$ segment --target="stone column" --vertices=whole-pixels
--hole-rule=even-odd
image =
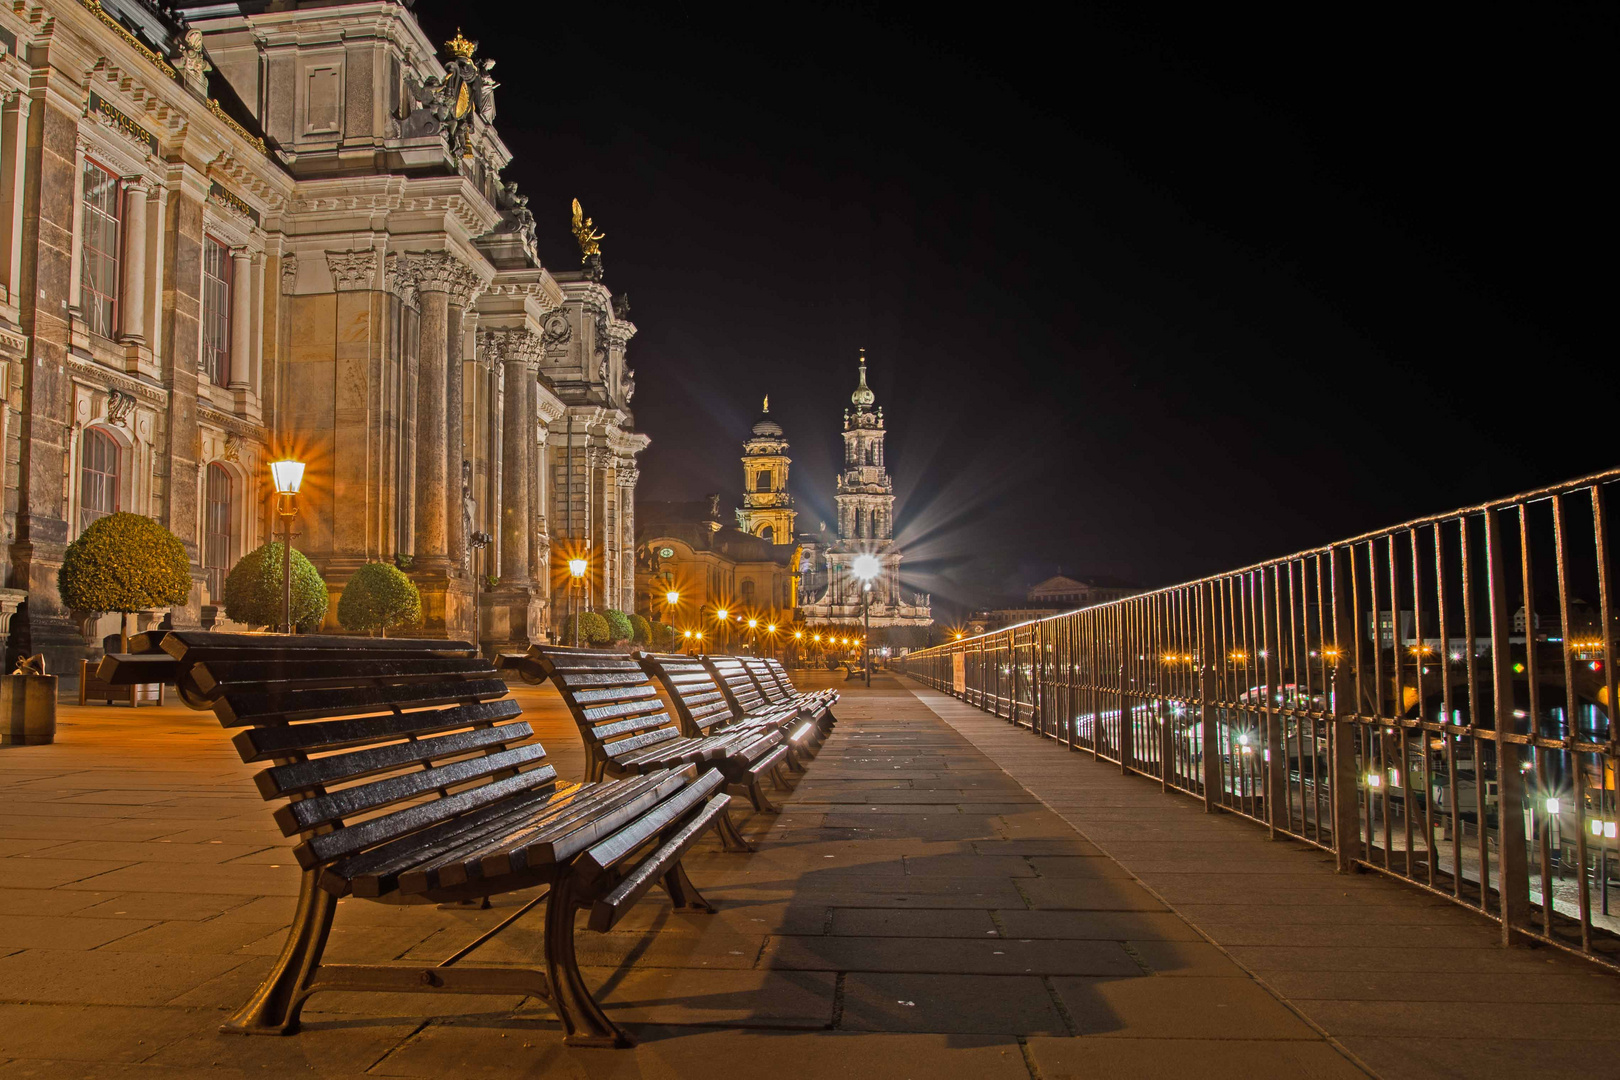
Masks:
[[[534,441],[533,386],[536,382],[537,364],[519,343],[508,339],[497,355],[504,368],[505,386],[503,417],[501,534],[501,575],[504,584],[523,585],[532,580],[531,551],[531,445]],[[508,332],[515,338],[518,332]]]
[[[253,277],[250,254],[245,247],[233,247],[230,252],[232,262],[231,285],[229,389],[246,391],[250,387],[253,334]]]
[[[446,409],[448,300],[443,281],[425,274],[419,281],[421,311],[417,377],[416,440],[415,558],[423,570],[447,571],[449,563],[447,511],[450,504]],[[459,501],[459,478],[456,497]]]
[[[83,204],[83,181],[88,144],[82,135],[76,138],[71,182],[72,186],[68,195],[71,200],[71,230],[70,234],[68,300],[70,312],[77,318],[83,316],[80,304],[82,281]]]
[[[120,324],[122,340],[137,344],[145,344],[146,248],[149,181],[137,176],[123,178],[123,253],[121,271],[123,281],[120,299]]]

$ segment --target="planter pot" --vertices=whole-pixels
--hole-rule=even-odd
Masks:
[[[36,745],[53,743],[56,729],[57,677],[53,675],[0,675],[0,745]]]

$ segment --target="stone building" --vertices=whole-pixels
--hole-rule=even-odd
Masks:
[[[373,559],[406,564],[423,591],[427,634],[471,634],[474,588],[486,577],[484,640],[518,641],[539,635],[549,617],[558,546],[588,557],[592,604],[626,607],[633,603],[636,457],[649,441],[633,429],[628,309],[604,284],[598,234],[575,207],[580,267],[554,272],[539,262],[529,201],[500,176],[512,159],[495,126],[493,63],[461,36],[437,49],[403,3],[275,0],[159,5],[140,0],[23,0],[0,8],[0,439],[4,449],[4,584],[26,593],[10,647],[71,653],[97,637],[87,614],[61,611],[55,580],[65,547],[94,518],[119,509],[153,516],[182,538],[194,563],[192,599],[169,615],[177,627],[211,622],[225,571],[273,527],[266,462],[289,453],[309,462],[295,544],[317,563],[336,596],[353,570]],[[564,229],[565,193],[547,193],[546,228]]]
[[[790,459],[787,455],[789,445],[782,427],[769,417],[769,396],[764,399],[762,415],[753,426],[750,438],[745,441],[742,460],[744,480],[743,506],[737,511],[737,525],[740,530],[778,545],[793,545],[795,536],[796,511],[788,486]]]
[[[791,620],[798,600],[796,567],[799,549],[794,544],[779,544],[721,523],[718,494],[699,502],[649,502],[639,506],[638,611],[682,629],[713,628],[717,611],[725,609],[733,620],[752,618],[783,623]],[[678,591],[680,599],[672,609],[666,605],[666,592]]]
[[[900,565],[902,554],[894,539],[894,499],[892,479],[887,472],[884,454],[885,424],[883,413],[866,381],[866,358],[861,351],[858,385],[851,396],[852,410],[845,410],[843,427],[844,455],[835,495],[838,516],[836,538],[804,537],[800,571],[805,575],[805,595],[814,597],[801,605],[801,616],[811,624],[859,622],[865,613],[863,583],[855,573],[856,560],[865,555],[875,556],[881,569],[872,582],[870,621],[873,627],[925,629],[933,624],[930,599],[926,594],[908,594],[901,588]]]
[[[1023,605],[973,612],[963,627],[966,633],[978,634],[1012,625],[1046,617],[1058,612],[1069,611],[1115,601],[1146,591],[1143,587],[1108,577],[1092,577],[1078,579],[1060,574],[1041,581],[1027,590]]]

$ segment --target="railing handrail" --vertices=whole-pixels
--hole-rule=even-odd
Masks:
[[[1229,570],[1216,572],[1203,577],[1161,587],[1114,600],[1053,613],[914,651],[911,655],[918,656],[937,650],[945,650],[1010,630],[1066,617],[1077,613],[1120,605],[1254,572],[1276,565],[1329,553],[1334,549],[1375,540],[1391,534],[1525,504],[1543,501],[1564,494],[1620,480],[1620,467],[1615,467],[1579,478],[1530,490],[1519,494],[1412,519],[1336,541]]]

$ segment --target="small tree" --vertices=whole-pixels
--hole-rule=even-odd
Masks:
[[[682,640],[677,630],[671,624],[655,624],[650,635],[651,645],[655,650],[662,652],[674,651]]]
[[[271,541],[248,553],[232,569],[226,579],[224,594],[226,616],[232,620],[254,626],[274,625],[281,621],[283,605],[283,549],[280,541]],[[292,585],[291,614],[294,625],[299,631],[308,632],[318,629],[325,617],[330,601],[325,582],[311,562],[295,548],[292,552]]]
[[[629,642],[635,633],[628,614],[616,609],[606,609],[602,612],[609,629],[609,640],[613,642]]]
[[[598,646],[610,643],[613,639],[609,636],[611,632],[608,623],[601,614],[594,612],[584,612],[577,617],[578,629],[577,642],[582,646]],[[576,641],[575,619],[565,620],[561,644],[572,647]]]
[[[415,626],[422,620],[420,595],[416,585],[400,570],[390,563],[373,562],[360,567],[345,586],[338,602],[337,619],[344,628],[353,632],[379,633],[385,638],[387,629]]]
[[[185,604],[191,591],[190,561],[180,540],[165,527],[142,515],[119,511],[96,520],[67,548],[58,578],[59,594],[66,608],[106,613],[115,611],[122,616],[120,631],[123,650],[128,651],[128,614],[134,611]]]
[[[646,618],[639,614],[630,614],[629,619],[632,629],[631,641],[638,645],[651,645],[653,633],[652,626]]]

